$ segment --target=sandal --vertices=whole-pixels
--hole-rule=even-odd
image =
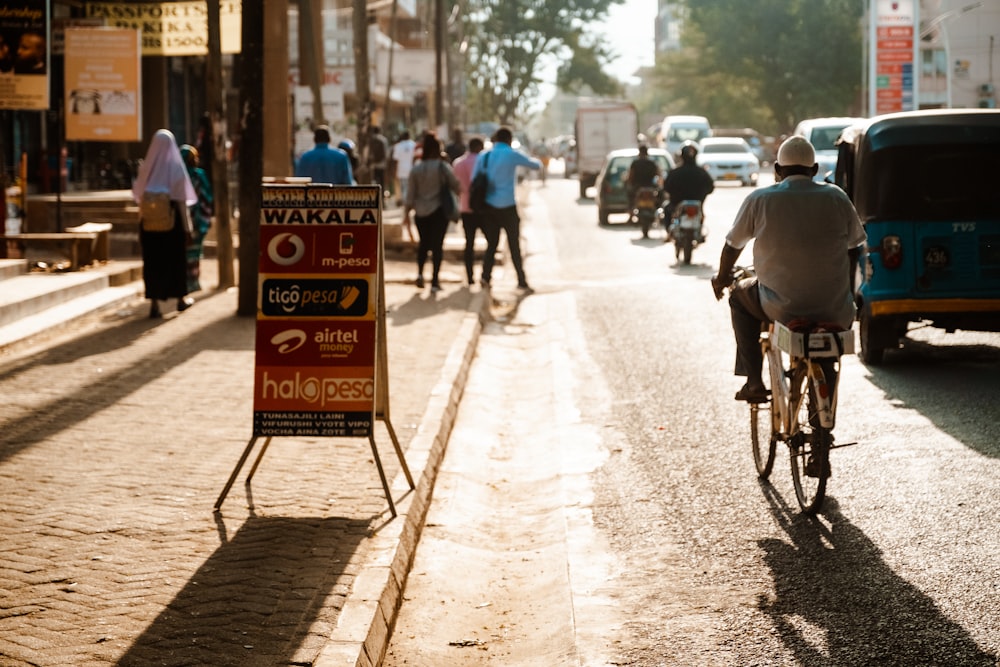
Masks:
[[[747,383],[735,394],[735,400],[740,401],[744,401],[750,403],[763,403],[768,401],[770,397],[770,393],[764,386],[756,387],[752,387]]]

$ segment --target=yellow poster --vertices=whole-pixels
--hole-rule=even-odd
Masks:
[[[141,141],[141,77],[139,35],[138,30],[123,28],[67,28],[65,32],[65,119],[66,139],[72,141]]]
[[[88,2],[83,5],[88,17],[104,19],[105,25],[112,27],[138,29],[142,35],[142,55],[171,56],[206,55],[208,51],[207,5],[205,0],[153,3],[128,3]],[[241,49],[241,27],[242,1],[217,0],[220,8],[220,36],[222,53],[239,53]]]

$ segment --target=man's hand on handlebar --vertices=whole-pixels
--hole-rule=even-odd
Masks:
[[[711,281],[712,287],[717,301],[722,299],[726,288],[732,285],[733,281],[732,274],[725,278],[718,273],[712,276]]]
[[[724,245],[721,253],[718,272],[712,277],[711,281],[716,300],[721,300],[724,293],[725,289],[731,287],[734,281],[734,269],[735,263],[741,253],[741,249],[733,248],[728,243]]]

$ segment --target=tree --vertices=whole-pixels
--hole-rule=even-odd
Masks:
[[[683,52],[666,56],[657,64],[657,85],[682,97],[718,124],[738,125],[751,124],[754,118],[769,116],[777,131],[789,131],[799,119],[818,116],[849,115],[858,102],[861,84],[862,0],[684,0],[687,10],[682,36]],[[683,112],[698,113],[694,108]]]
[[[468,0],[465,31],[469,38],[467,69],[469,89],[468,106],[472,116],[506,123],[525,114],[536,96],[541,82],[539,72],[546,63],[560,58],[568,61],[560,73],[561,82],[569,86],[584,82],[596,90],[620,90],[610,85],[613,81],[596,66],[608,56],[599,37],[584,40],[579,37],[587,26],[606,17],[610,5],[624,0]]]

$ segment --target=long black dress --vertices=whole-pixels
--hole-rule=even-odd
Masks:
[[[170,230],[163,232],[152,232],[144,230],[140,223],[140,238],[143,262],[143,278],[145,286],[145,298],[161,300],[184,297],[188,294],[187,279],[186,243],[183,223],[177,202],[171,201],[171,207],[174,218],[174,225]]]

